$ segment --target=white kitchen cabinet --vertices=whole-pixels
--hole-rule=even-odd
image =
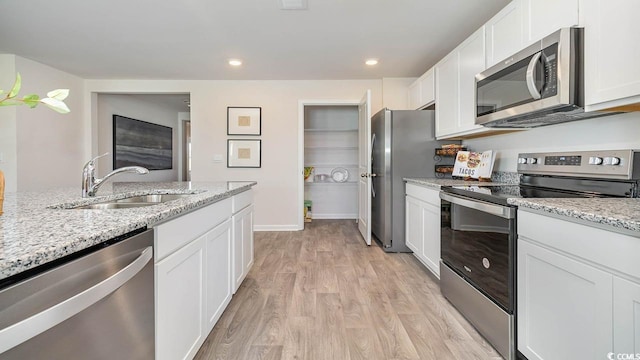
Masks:
[[[520,238],[518,244],[518,348],[529,360],[540,359],[592,359],[601,358],[612,349],[613,328],[612,275],[539,246]]]
[[[409,87],[409,109],[420,109],[435,103],[435,69],[431,68],[413,83]]]
[[[523,28],[523,0],[513,0],[508,4],[485,24],[486,30],[486,68],[490,67],[503,60],[511,56],[524,47],[523,41],[524,37]]]
[[[155,265],[156,283],[156,359],[161,360],[190,359],[194,357],[207,334],[203,331],[205,284],[205,244],[206,236],[203,235],[178,250],[159,262]]]
[[[523,24],[523,48],[537,41],[562,28],[575,26],[579,24],[579,0],[523,0],[522,6]]]
[[[414,252],[414,256],[439,279],[439,265],[441,253],[440,248],[440,205],[439,190],[432,189],[412,184],[407,183],[406,188],[405,209],[406,213],[405,218],[405,241],[408,247]]]
[[[635,105],[630,110],[638,110],[640,101],[640,67],[638,63],[640,59],[640,44],[635,38],[636,34],[640,34],[640,22],[637,17],[640,12],[640,1],[634,0],[618,0],[614,1],[600,0],[584,0],[580,2],[584,31],[584,68],[585,104],[588,111]]]
[[[614,277],[614,314],[614,353],[635,354],[640,353],[640,284],[616,277]]]
[[[254,210],[253,205],[249,205],[232,216],[233,238],[233,293],[235,293],[245,278],[254,262],[253,233],[253,218]]]
[[[640,270],[635,259],[640,250],[640,239],[637,237],[519,209],[518,214],[517,273],[518,303],[518,350],[530,359],[602,358],[609,353],[638,353],[640,346]]]
[[[304,200],[312,200],[312,218],[317,219],[356,219],[358,215],[358,151],[359,147],[358,136],[358,107],[349,105],[341,106],[317,105],[319,106],[305,106],[304,115],[304,167],[314,167],[313,177],[304,183]],[[338,182],[333,180],[331,175],[334,170],[342,172],[342,168],[349,174],[344,182]]]
[[[253,263],[253,194],[251,189],[157,225],[155,229],[155,275],[156,359],[189,359],[193,358],[229,303],[236,285],[232,256],[239,254],[245,275]],[[236,240],[240,241],[239,250],[236,250]]]
[[[481,27],[436,65],[436,96],[437,100],[436,113],[436,137],[440,139],[455,137],[462,137],[495,130],[483,127],[475,124],[475,75],[479,73],[485,69],[485,28]]]
[[[204,306],[206,315],[204,318],[204,338],[211,331],[227,306],[231,300],[232,296],[232,286],[231,253],[232,251],[231,220],[227,220],[206,234],[205,239],[205,293]]]

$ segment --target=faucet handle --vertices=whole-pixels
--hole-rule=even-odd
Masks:
[[[110,154],[111,153],[107,152],[106,153],[95,157],[88,161],[84,166],[84,168],[86,168],[90,166],[94,166],[95,161],[100,158],[104,157]]]

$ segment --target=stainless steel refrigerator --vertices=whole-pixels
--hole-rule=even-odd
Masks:
[[[412,252],[405,244],[405,184],[402,178],[414,178],[435,177],[435,148],[439,148],[443,144],[460,143],[456,141],[439,141],[435,139],[435,110],[395,110],[383,109],[371,118],[372,146],[372,172],[371,229],[375,239],[381,244],[383,249],[388,252]]]

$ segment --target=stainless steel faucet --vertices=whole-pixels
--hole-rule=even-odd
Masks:
[[[148,174],[149,170],[143,167],[137,166],[129,166],[116,169],[101,179],[95,178],[95,161],[100,158],[110,154],[106,153],[96,157],[87,162],[83,168],[82,181],[82,196],[83,198],[96,196],[95,195],[100,186],[109,178],[117,174],[125,172],[133,172],[139,174]]]

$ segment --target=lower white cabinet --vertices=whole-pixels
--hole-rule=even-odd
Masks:
[[[540,359],[594,359],[603,358],[612,348],[613,328],[612,275],[524,240],[519,240],[518,248],[518,348],[529,360]]]
[[[155,267],[156,359],[161,360],[192,359],[232,299],[232,294],[242,281],[253,263],[253,199],[251,189],[230,198],[217,202],[158,225],[155,228]],[[242,273],[238,278],[235,264],[239,265]]]
[[[617,354],[636,354],[640,353],[640,284],[614,277],[613,281],[614,301],[614,311],[613,315],[614,319],[614,347],[613,352]]]
[[[439,278],[439,263],[441,254],[440,243],[440,205],[439,190],[432,189],[412,184],[406,184],[405,219],[405,244],[414,252],[414,256],[432,272],[435,276]]]
[[[233,274],[233,293],[235,293],[248,273],[254,261],[253,236],[253,219],[254,209],[253,205],[249,205],[242,210],[232,216],[233,234],[233,258],[232,262]]]
[[[518,210],[517,274],[517,310],[518,350],[529,359],[606,359],[608,354],[640,354],[640,269],[635,258],[640,251],[640,238],[535,213]]]
[[[156,360],[190,359],[194,357],[207,334],[203,330],[205,286],[205,247],[206,235],[203,235],[170,255],[155,265],[156,283]]]

